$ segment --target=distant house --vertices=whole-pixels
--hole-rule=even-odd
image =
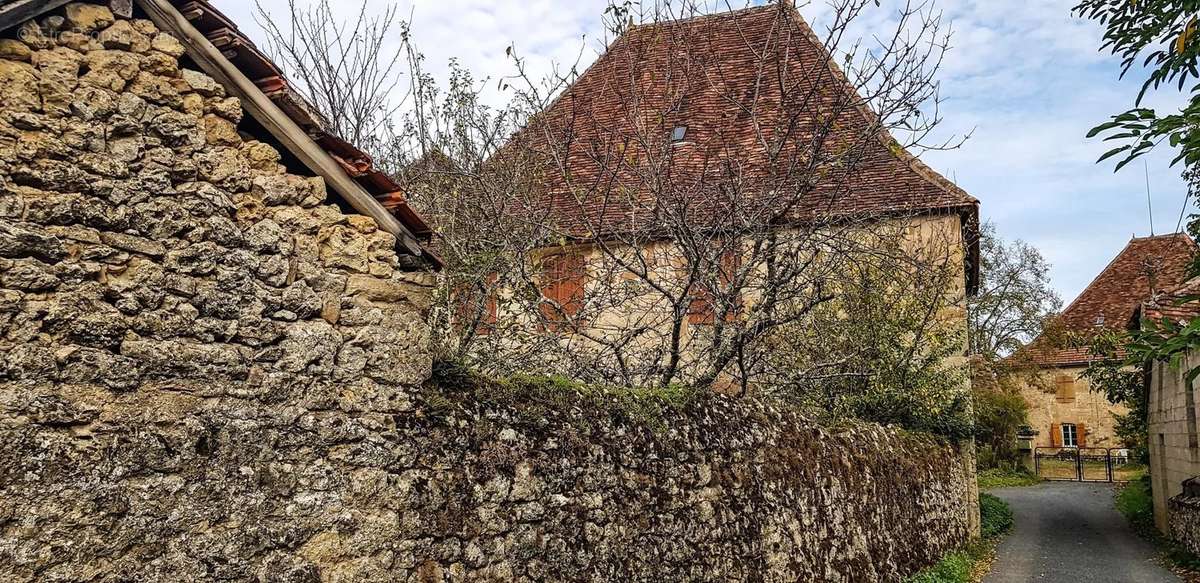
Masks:
[[[1023,383],[1021,391],[1030,406],[1030,424],[1038,434],[1034,445],[1042,447],[1120,447],[1114,432],[1114,415],[1126,412],[1124,407],[1111,404],[1102,393],[1092,391],[1086,380],[1079,377],[1094,357],[1081,341],[1101,330],[1127,328],[1142,304],[1163,291],[1178,286],[1185,280],[1189,263],[1198,247],[1185,233],[1132,239],[1126,246],[1061,314],[1056,320],[1053,333],[1047,333],[1030,344],[1023,353],[1037,370],[1031,380]]]

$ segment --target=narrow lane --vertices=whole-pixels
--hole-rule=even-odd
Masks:
[[[1113,505],[1114,487],[1110,484],[1096,484],[1065,482],[1047,482],[1034,487],[999,489],[988,492],[1006,501],[1014,511],[1016,523],[1013,531],[999,544],[995,565],[983,583],[1027,583],[1031,582],[1178,583],[1178,577],[1155,561],[1155,548],[1135,534]]]

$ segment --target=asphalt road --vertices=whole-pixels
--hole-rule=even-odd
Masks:
[[[983,583],[1009,583],[1050,582],[1179,583],[1178,577],[1154,561],[1155,549],[1131,531],[1125,520],[1113,507],[1113,485],[1066,482],[1048,482],[1032,487],[1000,489],[989,491],[1007,502],[1015,513],[1015,529],[998,545],[996,562]]]

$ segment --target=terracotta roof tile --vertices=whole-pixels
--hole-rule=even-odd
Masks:
[[[789,2],[670,22],[635,26],[625,33],[538,118],[537,130],[527,128],[513,140],[556,149],[570,172],[570,186],[561,172],[550,172],[543,206],[562,229],[583,237],[603,236],[604,232],[653,228],[659,207],[644,176],[625,162],[661,145],[648,145],[638,138],[658,134],[671,152],[671,189],[683,191],[696,221],[720,222],[730,216],[720,196],[704,195],[729,169],[713,160],[734,160],[741,189],[762,199],[745,203],[771,205],[771,192],[806,188],[803,204],[783,220],[800,220],[815,216],[871,216],[934,211],[955,212],[974,222],[979,202],[895,144],[889,137],[867,129],[877,121],[836,66],[831,66],[828,53]],[[872,135],[852,170],[829,170],[830,177],[810,188],[797,184],[771,160],[766,142],[794,149],[779,158],[792,159],[824,125],[813,118],[819,113],[838,117],[832,142],[839,144]],[[686,125],[685,143],[669,145],[671,130]],[[784,92],[778,81],[780,69],[797,85]],[[782,105],[785,100],[807,99],[802,106]],[[791,175],[807,178],[814,174],[804,170]]]
[[[1157,321],[1165,318],[1183,324],[1200,317],[1200,276],[1191,279],[1177,287],[1167,290],[1158,296],[1144,303],[1141,310],[1141,314],[1144,318]]]
[[[1196,244],[1184,233],[1133,239],[1058,317],[1057,324],[1065,333],[1078,339],[1087,337],[1099,329],[1120,329],[1128,327],[1141,305],[1166,290],[1177,288],[1186,280],[1191,262],[1197,250]],[[1053,346],[1040,336],[1027,349],[1035,363],[1050,366],[1085,363],[1089,360],[1086,348],[1075,347],[1062,349]]]
[[[364,151],[324,130],[327,125],[321,117],[291,86],[277,65],[245,36],[231,20],[205,0],[170,0],[180,13],[254,83],[323,149],[334,157],[354,180],[379,201],[415,236],[427,242],[432,231],[423,218],[410,207],[400,185],[389,176],[374,167],[372,159]]]

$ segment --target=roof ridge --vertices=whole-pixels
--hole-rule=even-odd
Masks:
[[[1060,317],[1068,313],[1072,308],[1076,306],[1086,293],[1102,279],[1126,253],[1130,251],[1135,242],[1171,238],[1178,238],[1179,235],[1183,235],[1186,240],[1194,246],[1196,246],[1196,242],[1189,236],[1185,233],[1174,233],[1170,234],[1150,236],[1140,238],[1136,237],[1131,238],[1126,244],[1084,288],[1077,295],[1057,316]],[[1140,306],[1147,300],[1143,299],[1137,304]],[[1038,339],[1034,339],[1030,344],[1036,343]],[[1155,290],[1150,290],[1152,295]]]
[[[782,2],[772,3],[755,6],[748,6],[710,13],[698,14],[682,18],[673,18],[649,22],[633,23],[626,32],[636,29],[642,29],[668,25],[687,24],[693,24],[702,20],[724,18],[739,16],[754,12],[764,12],[770,10],[782,10],[781,6],[793,6],[791,2],[786,0]]]
[[[901,145],[884,126],[878,115],[863,98],[838,63],[831,50],[827,48],[807,21],[791,1],[783,0],[783,10],[790,10],[801,33],[827,56],[826,63],[834,77],[857,102],[854,106],[869,124],[879,124],[878,140],[889,153],[921,178],[932,185],[948,193],[964,198],[963,203],[978,205],[980,201],[953,182],[926,164],[917,156]]]
[[[1105,266],[1077,295],[1057,316],[1060,317],[1068,312],[1077,304],[1087,291],[1095,285],[1115,264],[1132,246],[1134,239],[1130,239],[1126,244]]]
[[[1181,236],[1194,245],[1196,244],[1195,240],[1187,233],[1183,231],[1175,231],[1177,232],[1157,235],[1152,235],[1139,237],[1135,235],[1131,237],[1130,241],[1141,241],[1171,238],[1179,238]]]

